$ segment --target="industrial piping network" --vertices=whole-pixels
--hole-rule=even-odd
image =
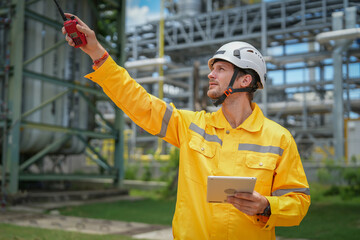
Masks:
[[[222,41],[239,40],[250,41],[266,53],[269,46],[283,46],[284,56],[268,56],[270,71],[281,70],[285,71],[292,68],[286,66],[295,63],[304,63],[305,68],[315,72],[314,68],[320,68],[320,82],[314,77],[300,83],[286,83],[279,85],[274,85],[270,83],[260,104],[266,113],[270,113],[273,117],[293,115],[298,116],[303,114],[302,119],[306,122],[307,114],[318,114],[320,119],[333,110],[334,100],[322,98],[320,91],[330,91],[335,88],[343,90],[343,86],[338,87],[324,77],[324,67],[333,65],[325,60],[332,57],[334,53],[329,52],[327,48],[317,51],[316,50],[292,55],[285,52],[286,44],[307,43],[312,46],[317,41],[315,35],[322,31],[337,30],[331,27],[331,13],[344,11],[350,6],[357,6],[356,1],[326,1],[316,0],[311,2],[300,0],[292,0],[288,1],[275,1],[263,3],[256,5],[245,5],[241,7],[220,11],[203,13],[199,12],[191,16],[178,14],[165,20],[165,52],[173,60],[173,64],[178,63],[176,68],[169,67],[165,72],[165,81],[181,82],[191,87],[191,76],[192,68],[189,64],[191,59],[200,60],[207,54],[211,54]],[[138,26],[132,33],[128,33],[128,53],[134,61],[134,66],[140,57],[153,59],[157,46],[156,42],[158,26],[156,22],[151,22],[143,26]],[[323,136],[332,146],[334,129],[330,124],[331,120],[315,129],[308,128],[305,122],[303,127],[293,129],[298,133],[297,140],[301,135],[308,136],[314,144]],[[303,95],[303,102],[295,99],[291,101],[287,98],[283,102],[267,101],[267,98],[276,98],[278,93],[286,93],[289,88],[297,89],[298,93]],[[308,89],[321,98],[316,101],[305,101],[306,92],[302,92],[301,89]],[[358,113],[358,107],[359,99],[352,99],[347,102],[348,108]],[[140,82],[151,79],[144,78],[145,71],[140,66],[134,69],[138,69],[139,77],[134,78]],[[352,30],[345,29],[340,33],[348,37],[357,36]],[[357,84],[360,79],[346,79],[347,86]],[[207,67],[200,66],[200,74],[204,79],[207,74]],[[349,54],[357,59],[360,53],[356,49]],[[343,118],[344,114],[335,114],[337,118]],[[189,102],[194,101],[193,97],[188,97]],[[343,148],[337,156],[343,155]],[[325,32],[324,39],[329,34]],[[318,34],[321,40],[323,34]],[[347,20],[350,14],[346,14]],[[339,146],[344,144],[333,144]],[[339,141],[344,142],[343,138]],[[188,106],[192,106],[191,102]],[[208,106],[208,110],[212,108]]]
[[[316,35],[316,39],[319,43],[324,44],[334,40],[334,47],[332,55],[333,60],[334,76],[334,108],[333,115],[334,119],[333,123],[334,127],[335,149],[335,155],[336,159],[341,159],[344,155],[344,137],[343,96],[343,87],[342,64],[342,55],[345,50],[349,47],[353,40],[360,38],[360,28],[356,28],[338,29],[343,27],[343,12],[334,12],[333,15],[333,27],[334,31],[325,32],[320,34]],[[357,9],[354,7],[345,9],[346,15],[345,27],[351,27],[356,25],[356,13]]]
[[[316,36],[316,41],[320,43],[321,44],[328,43],[329,41],[336,40],[340,40],[345,39],[350,40],[354,40],[358,38],[360,38],[360,28],[353,28],[349,29],[345,29],[332,31],[328,32],[320,33],[317,35]]]

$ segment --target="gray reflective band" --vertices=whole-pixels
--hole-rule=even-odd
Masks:
[[[211,135],[206,133],[204,129],[200,128],[200,127],[193,123],[192,122],[189,128],[193,131],[197,133],[203,137],[206,141],[212,142],[216,142],[222,145],[222,140],[215,135]]]
[[[172,106],[171,106],[168,104],[166,104],[167,106],[165,113],[163,117],[162,122],[160,133],[155,136],[157,136],[161,138],[165,137],[166,135],[166,133],[168,126],[173,110]]]
[[[277,190],[272,193],[272,196],[280,196],[284,195],[288,193],[295,192],[303,193],[307,195],[310,195],[310,189],[308,188],[296,188],[292,189],[281,189]]]
[[[276,154],[280,156],[282,156],[284,150],[279,147],[271,146],[264,146],[253,144],[239,144],[238,149],[240,151],[244,151],[244,150],[256,152],[263,153],[271,153]]]

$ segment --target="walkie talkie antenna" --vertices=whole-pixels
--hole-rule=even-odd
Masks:
[[[61,16],[62,16],[63,20],[66,21],[67,21],[67,19],[63,11],[56,0],[54,0],[55,4],[56,4]]]

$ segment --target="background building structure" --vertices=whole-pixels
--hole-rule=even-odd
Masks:
[[[255,95],[255,100],[269,118],[283,125],[291,131],[298,145],[303,162],[320,164],[323,159],[345,159],[347,163],[360,158],[359,120],[360,108],[360,53],[359,44],[360,2],[353,0],[296,0],[263,2],[259,1],[181,0],[176,1],[164,0],[161,12],[166,12],[166,17],[137,26],[124,33],[125,1],[80,1],[58,0],[66,12],[75,12],[99,33],[98,38],[119,63],[123,63],[133,77],[151,93],[183,109],[216,111],[209,99],[200,97],[206,95],[208,67],[206,62],[222,44],[231,41],[246,41],[258,48],[267,59],[268,75],[266,88]],[[52,1],[36,0],[21,1],[11,0],[0,2],[0,97],[1,169],[2,189],[8,189],[9,193],[16,193],[19,189],[19,182],[59,180],[73,180],[108,179],[120,185],[124,172],[122,155],[126,160],[167,159],[170,146],[157,138],[146,133],[121,114],[99,88],[82,77],[91,70],[91,60],[78,50],[68,47],[59,31],[62,21]],[[89,167],[88,161],[96,163]]]
[[[206,88],[208,71],[207,60],[223,43],[236,40],[249,42],[262,51],[268,63],[268,75],[267,86],[264,91],[260,91],[255,98],[267,116],[288,128],[294,135],[304,159],[310,159],[320,152],[320,157],[339,159],[347,154],[346,159],[359,153],[350,153],[344,150],[347,146],[344,136],[344,118],[359,118],[359,40],[359,4],[355,1],[291,0],[285,1],[256,2],[252,5],[245,1],[166,1],[170,16],[165,19],[164,28],[164,47],[167,64],[164,74],[165,88],[165,98],[176,102],[178,107],[192,109],[198,100],[194,96],[201,96]],[[148,78],[156,69],[148,69],[150,61],[154,66],[154,59],[158,57],[160,23],[156,21],[136,27],[132,32],[127,33],[127,50],[130,70],[134,68],[133,74],[146,86],[149,82]],[[199,71],[200,85],[200,94],[193,92],[194,79],[193,74],[195,62],[200,63]],[[325,41],[321,34],[325,32],[337,34],[336,39],[329,38]],[[353,35],[344,35],[342,29],[352,32]],[[206,110],[215,110],[208,101]],[[153,77],[153,81],[163,81],[163,78]],[[137,138],[139,143],[150,139]],[[179,86],[180,82],[187,85]],[[171,83],[178,82],[177,86]],[[152,88],[157,85],[151,84]]]

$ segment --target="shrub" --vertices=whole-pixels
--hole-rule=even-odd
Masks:
[[[344,169],[342,175],[347,184],[341,192],[341,196],[344,200],[349,199],[350,199],[356,196],[360,196],[360,168],[346,168],[348,169]]]
[[[332,177],[330,171],[329,172],[328,168],[319,168],[317,172],[317,176],[320,183],[325,184],[331,183],[330,182],[330,181]]]
[[[324,196],[334,196],[339,195],[341,191],[339,186],[333,185],[331,187],[324,192]]]
[[[145,181],[150,181],[152,177],[152,175],[151,168],[149,164],[144,164],[143,168],[144,170],[143,174],[142,175],[142,180]]]
[[[335,165],[333,161],[326,161],[326,167],[319,168],[317,172],[319,183],[330,186],[331,187],[324,192],[324,196],[333,196],[340,195],[342,199],[347,200],[360,195],[360,167],[343,167]]]
[[[134,180],[137,178],[138,170],[139,172],[139,167],[136,165],[131,165],[127,164],[127,166],[125,168],[125,179]]]
[[[168,182],[167,183],[165,188],[162,192],[163,197],[168,198],[173,198],[176,196],[177,188],[178,177],[179,159],[180,152],[178,148],[173,148],[170,152],[170,158],[168,162],[165,166],[161,168],[162,174],[161,180]]]

